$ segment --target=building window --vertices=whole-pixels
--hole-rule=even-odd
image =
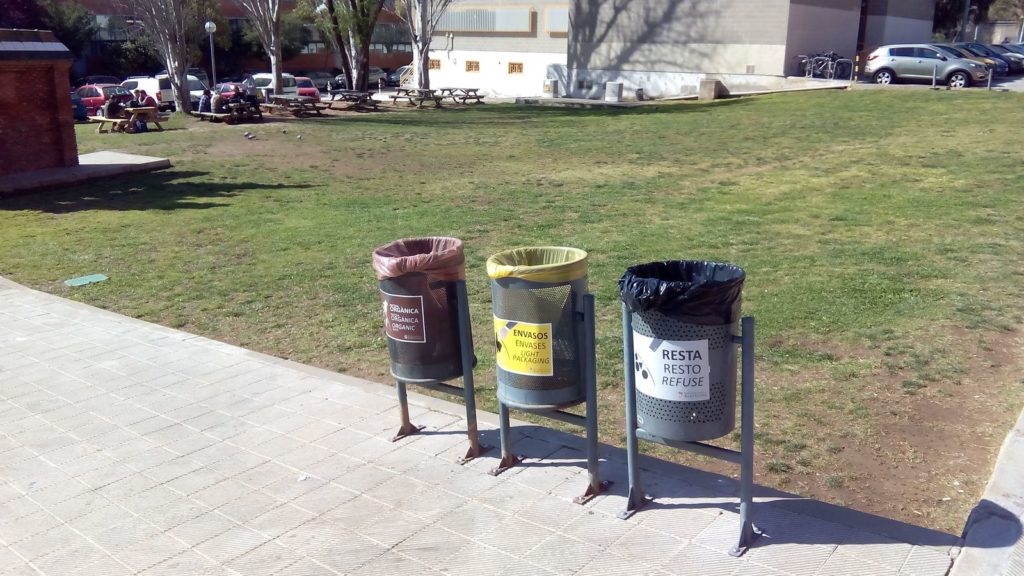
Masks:
[[[508,74],[522,74],[524,70],[524,66],[523,63],[509,62],[508,65]]]
[[[430,59],[428,65],[428,70],[439,70],[441,67],[441,61],[438,59]]]
[[[480,65],[479,61],[468,61],[468,59],[465,63],[465,68],[466,72],[480,72]]]

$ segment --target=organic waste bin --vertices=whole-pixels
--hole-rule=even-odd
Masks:
[[[587,252],[578,249],[563,247],[528,247],[504,251],[493,255],[487,261],[487,271],[491,280],[493,317],[497,367],[498,399],[502,404],[521,409],[545,409],[571,406],[586,401],[586,389],[582,374],[582,323],[577,320],[577,314],[583,311],[583,298],[587,291]]]
[[[643,264],[629,268],[620,280],[620,295],[630,314],[631,321],[638,425],[649,434],[674,441],[693,441],[717,438],[729,433],[735,427],[736,369],[736,344],[744,270],[731,264],[702,261],[668,261]]]
[[[373,251],[372,265],[378,278],[392,375],[397,379],[410,382],[436,382],[457,378],[463,375],[455,283],[465,278],[463,245],[460,239],[448,237],[425,237],[397,240]]]

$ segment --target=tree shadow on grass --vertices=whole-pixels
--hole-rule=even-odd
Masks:
[[[345,122],[346,127],[355,124],[369,125],[444,126],[457,125],[519,123],[526,121],[542,121],[567,120],[583,118],[608,118],[659,115],[696,114],[712,112],[724,107],[742,106],[751,102],[750,98],[733,98],[706,103],[688,103],[674,102],[656,103],[627,108],[598,107],[574,108],[551,106],[490,104],[478,105],[450,105],[440,110],[431,109],[419,110],[412,107],[382,108],[382,113],[365,114],[358,117],[333,117],[322,122]],[[395,112],[407,112],[402,115]],[[415,117],[410,113],[419,113]]]
[[[0,196],[0,211],[36,211],[57,214],[63,214],[91,210],[105,210],[118,211],[204,209],[225,207],[230,204],[208,200],[233,197],[244,191],[271,190],[308,187],[304,185],[214,181],[208,172],[163,170],[154,172],[130,174],[71,186],[9,196]]]

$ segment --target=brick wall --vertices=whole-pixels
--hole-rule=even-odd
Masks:
[[[71,61],[63,60],[0,60],[0,176],[52,167],[74,166],[78,164],[77,146],[69,95],[68,71]]]

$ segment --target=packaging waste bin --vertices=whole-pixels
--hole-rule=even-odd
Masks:
[[[676,441],[695,441],[719,438],[735,428],[736,371],[736,344],[733,339],[738,332],[744,271],[735,265],[703,261],[665,261],[638,265],[628,268],[619,284],[621,298],[630,314],[634,355],[632,359],[636,385],[637,422],[642,429],[655,436]]]
[[[527,247],[504,251],[491,256],[486,263],[491,283],[499,401],[508,406],[521,409],[545,409],[571,406],[586,401],[586,389],[582,373],[581,347],[583,326],[577,319],[577,313],[583,311],[583,298],[587,291],[587,252],[578,249],[565,247]]]
[[[465,278],[463,244],[460,239],[448,237],[423,237],[398,240],[378,248],[373,252],[372,265],[378,279],[392,375],[399,380],[410,382],[439,382],[463,376],[455,282]]]

